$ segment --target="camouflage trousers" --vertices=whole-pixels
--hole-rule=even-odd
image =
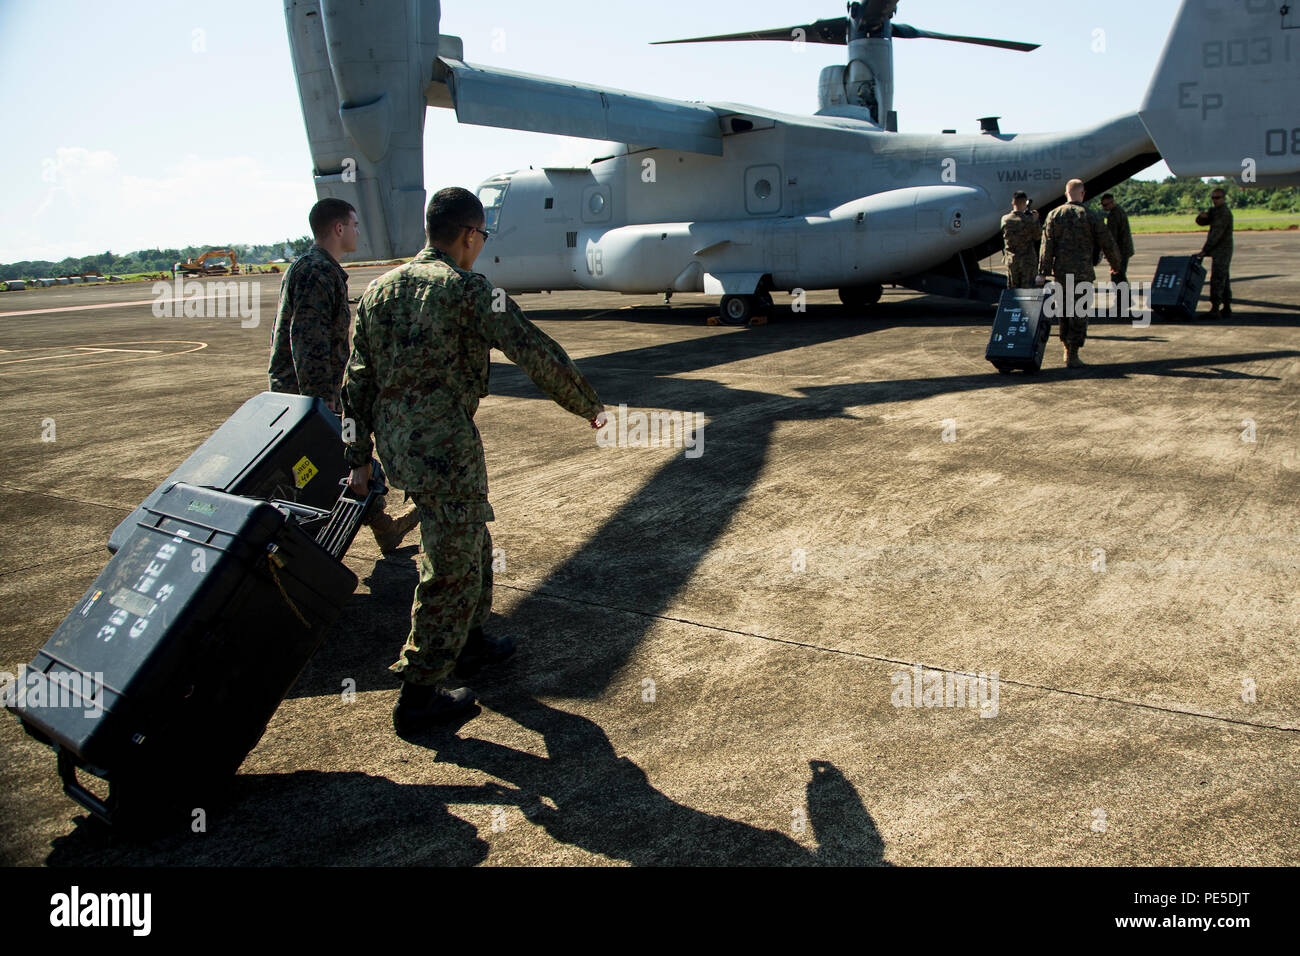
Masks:
[[[1088,333],[1089,319],[1087,315],[1076,316],[1071,314],[1077,310],[1078,300],[1070,301],[1068,297],[1063,300],[1063,314],[1057,318],[1059,325],[1059,339],[1068,348],[1081,348],[1085,345]],[[1072,284],[1068,275],[1057,275],[1052,279],[1063,289],[1068,289],[1084,282],[1095,283],[1095,274],[1081,273],[1074,275]]]
[[[1008,288],[1015,289],[1036,289],[1037,265],[1036,256],[1028,255],[1026,256],[1009,256],[1006,261],[1008,274]]]
[[[473,628],[483,626],[489,617],[492,600],[492,542],[486,523],[495,518],[488,502],[456,501],[416,495],[414,500],[419,510],[422,552],[418,560],[419,577],[413,602],[411,631],[397,661],[389,668],[408,683],[425,685],[437,683],[451,674]]]
[[[1212,268],[1210,280],[1210,297],[1213,308],[1230,307],[1232,297],[1230,277],[1231,255],[1211,257]]]

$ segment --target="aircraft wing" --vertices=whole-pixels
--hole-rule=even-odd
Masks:
[[[723,153],[720,116],[704,105],[603,88],[552,78],[514,72],[465,62],[456,58],[440,56],[425,96],[429,106],[454,109],[460,123],[523,130],[670,149],[719,156]]]

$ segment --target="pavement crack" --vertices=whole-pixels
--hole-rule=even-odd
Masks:
[[[969,673],[917,662],[828,647],[807,642],[767,635],[681,618],[612,605],[544,590],[503,584],[498,582],[495,587],[531,594],[541,597],[599,608],[645,618],[683,624],[704,629],[822,652],[828,654],[908,667],[920,666],[924,669],[978,676]],[[1300,727],[1244,720],[1173,707],[1164,706],[1007,678],[999,676],[999,683],[1017,687],[1108,703],[1144,710],[1181,716],[1195,717],[1228,724],[1300,734]]]
[[[131,510],[118,505],[60,495],[47,491],[10,486],[11,490],[25,494],[34,495],[75,503],[87,505],[129,514]]]
[[[56,557],[22,567],[0,570],[0,577],[38,568],[65,561],[69,559],[98,553],[105,550],[104,544],[90,549],[63,554]]]

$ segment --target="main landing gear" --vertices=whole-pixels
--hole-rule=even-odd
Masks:
[[[856,310],[867,310],[879,303],[883,295],[883,286],[878,284],[838,289],[840,301],[847,309]]]
[[[743,326],[760,317],[766,317],[773,306],[773,299],[767,291],[751,295],[732,295],[724,296],[720,304],[720,319],[722,324],[732,326]]]

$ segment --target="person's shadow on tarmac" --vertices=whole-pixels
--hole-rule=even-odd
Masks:
[[[806,789],[807,822],[818,846],[806,846],[787,835],[696,810],[675,802],[653,787],[642,769],[627,758],[618,756],[604,731],[593,720],[557,709],[532,698],[489,692],[479,695],[483,703],[543,737],[548,756],[541,757],[464,734],[456,727],[409,738],[436,751],[438,760],[490,774],[518,788],[518,806],[525,816],[559,842],[636,865],[799,865],[886,866],[884,840],[853,786],[830,762],[810,761],[811,775]],[[792,831],[801,825],[792,819]]]

